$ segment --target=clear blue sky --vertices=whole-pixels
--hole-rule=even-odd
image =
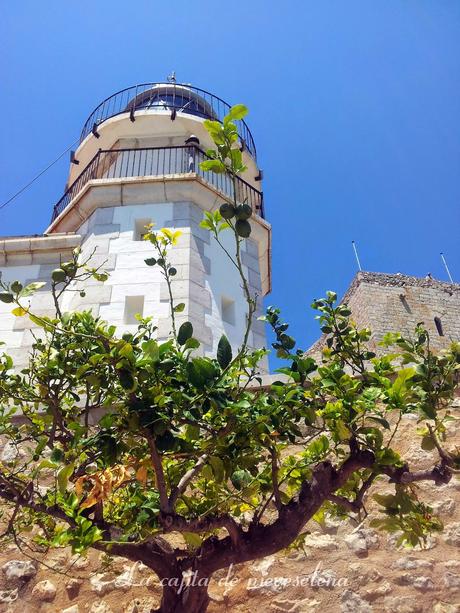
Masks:
[[[1,203],[75,140],[87,115],[103,98],[120,89],[140,82],[163,80],[173,68],[180,80],[208,90],[232,103],[245,102],[252,112],[248,118],[265,174],[264,187],[267,217],[273,226],[273,293],[267,301],[280,306],[304,347],[318,336],[309,303],[329,288],[343,293],[357,270],[350,241],[356,239],[365,270],[446,277],[438,253],[444,250],[455,279],[460,282],[460,2],[456,0],[304,0],[279,2],[256,0],[225,2],[178,0],[174,2],[105,0],[72,2],[23,0],[2,3],[0,19],[1,135],[0,168],[0,199]],[[68,166],[67,156],[14,202],[0,212],[0,235],[41,233],[47,225],[53,205],[62,193]]]

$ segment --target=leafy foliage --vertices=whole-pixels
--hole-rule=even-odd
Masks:
[[[152,244],[154,254],[146,260],[146,266],[159,266],[169,288],[172,330],[170,339],[159,343],[151,318],[140,319],[136,331],[119,337],[115,327],[88,312],[60,313],[61,284],[71,291],[74,281],[89,275],[103,282],[107,275],[79,260],[79,252],[54,275],[51,288],[57,305],[55,317],[37,317],[23,301],[43,285],[1,284],[0,301],[11,305],[17,316],[27,316],[42,329],[33,346],[29,365],[18,373],[10,356],[0,353],[0,435],[14,447],[26,448],[28,455],[0,465],[0,497],[7,508],[5,538],[22,539],[21,533],[36,527],[34,538],[39,546],[71,546],[76,553],[93,548],[143,561],[162,577],[177,576],[192,568],[207,576],[219,568],[272,553],[296,543],[308,519],[324,520],[325,515],[364,514],[364,498],[376,478],[389,478],[396,493],[376,498],[385,513],[374,525],[399,534],[401,542],[417,543],[442,525],[418,499],[414,484],[422,479],[445,484],[459,463],[459,451],[449,442],[450,402],[459,384],[460,346],[436,355],[430,351],[428,332],[419,324],[412,340],[393,333],[382,344],[393,352],[379,355],[369,348],[370,330],[359,330],[350,317],[350,310],[331,292],[313,303],[325,341],[320,361],[304,353],[290,334],[277,309],[269,306],[264,317],[275,333],[274,350],[287,364],[279,370],[280,380],[261,388],[258,365],[267,351],[248,349],[248,339],[257,298],[250,294],[241,264],[238,222],[249,219],[251,211],[236,201],[206,214],[202,224],[218,242],[221,231],[233,232],[235,252],[227,254],[240,273],[248,307],[247,328],[236,356],[224,335],[218,343],[216,358],[202,356],[190,322],[183,322],[176,333],[175,319],[187,306],[174,300],[174,269],[168,259],[181,234],[165,227],[156,233],[150,226],[144,238]],[[412,413],[419,419],[422,448],[436,449],[440,462],[429,471],[415,473],[392,446],[402,415]],[[234,121],[243,118],[247,109],[238,104],[221,125],[213,121],[206,124],[217,148],[207,153],[217,165],[207,170],[243,172]],[[184,538],[184,548],[172,550],[160,535],[178,531]]]

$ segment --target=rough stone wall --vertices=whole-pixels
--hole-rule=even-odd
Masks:
[[[283,552],[254,562],[216,573],[210,587],[211,601],[209,613],[367,613],[460,613],[460,481],[458,475],[449,484],[436,488],[431,484],[420,483],[417,489],[421,499],[430,504],[445,524],[444,532],[429,538],[425,546],[411,549],[396,546],[396,536],[378,532],[369,526],[369,521],[380,514],[371,496],[366,503],[369,515],[360,526],[354,521],[327,521],[323,526],[310,521],[302,549]],[[45,566],[40,566],[30,559],[31,552],[26,548],[20,553],[14,544],[0,552],[0,613],[150,613],[159,603],[160,587],[156,578],[145,566],[117,558],[110,561],[97,552],[90,552],[87,558],[74,557],[67,549],[53,550],[44,556]],[[435,454],[420,450],[420,437],[414,433],[418,422],[411,416],[404,416],[396,445],[413,469],[426,469],[437,461]],[[383,478],[372,492],[391,493],[391,487]],[[452,444],[460,441],[460,430],[457,424],[450,440]],[[458,400],[453,408],[460,409]]]
[[[446,348],[453,341],[460,341],[460,285],[443,282],[432,278],[421,278],[399,274],[391,274],[364,272],[358,272],[341,301],[348,304],[352,312],[352,317],[360,328],[367,327],[372,329],[371,345],[379,351],[378,344],[386,332],[399,332],[412,337],[416,324],[422,321],[429,333],[431,347],[435,350]],[[314,344],[309,353],[317,354],[324,342],[324,337]],[[442,330],[441,336],[436,326],[435,317],[439,320]]]
[[[451,342],[460,340],[460,285],[447,283],[429,278],[420,278],[398,274],[394,275],[360,272],[356,277],[343,300],[348,303],[357,322],[361,326],[370,327],[373,331],[373,340],[378,342],[387,331],[399,331],[405,334],[411,334],[418,322],[423,322],[430,334],[430,340],[434,349],[441,349]],[[442,327],[443,337],[439,333],[435,324],[435,318],[439,318]]]

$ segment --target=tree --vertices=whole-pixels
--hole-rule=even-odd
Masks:
[[[435,356],[430,350],[428,332],[419,324],[412,339],[389,333],[383,344],[393,352],[378,357],[367,348],[371,331],[357,329],[346,304],[337,304],[334,292],[313,303],[326,341],[319,364],[297,347],[277,309],[268,307],[265,318],[275,334],[274,350],[288,364],[278,371],[286,377],[266,388],[259,385],[258,365],[266,350],[248,350],[248,338],[258,298],[251,293],[240,260],[240,242],[249,235],[251,210],[238,199],[235,182],[235,201],[207,214],[203,222],[237,268],[248,307],[247,326],[240,349],[234,357],[226,336],[220,339],[216,358],[202,357],[190,323],[175,324],[185,305],[174,303],[174,270],[168,257],[180,232],[150,227],[145,237],[152,244],[153,255],[145,264],[160,267],[170,292],[171,338],[157,343],[152,318],[139,319],[138,331],[118,337],[115,328],[88,312],[60,313],[58,297],[91,275],[103,281],[106,274],[81,261],[78,251],[53,274],[52,290],[57,305],[55,318],[34,315],[24,300],[41,286],[2,283],[1,301],[12,304],[17,317],[30,317],[42,330],[33,345],[29,365],[18,374],[9,355],[0,356],[0,433],[3,440],[28,450],[30,456],[0,466],[0,490],[5,528],[2,537],[20,544],[34,525],[33,541],[40,547],[70,547],[80,554],[91,548],[145,563],[164,585],[160,613],[200,613],[208,608],[208,581],[217,570],[272,554],[301,541],[307,523],[327,516],[363,515],[365,499],[376,479],[387,478],[394,486],[394,494],[376,498],[383,508],[378,527],[400,534],[399,539],[414,545],[442,525],[418,499],[414,483],[427,479],[435,485],[447,483],[460,464],[457,450],[448,449],[449,404],[458,386],[460,346]],[[223,123],[205,122],[217,148],[209,151],[202,170],[228,173],[234,179],[244,168],[234,121],[245,117],[245,106],[233,107]],[[415,473],[392,447],[402,414],[415,413],[422,424],[421,447],[438,449],[439,461],[432,469]],[[220,238],[223,231],[233,234],[235,249],[231,253]],[[191,578],[184,588],[184,573]]]

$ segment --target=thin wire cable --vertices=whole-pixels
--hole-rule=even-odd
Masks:
[[[442,251],[440,254],[440,255],[446,270],[448,276],[451,283],[454,283],[451,273],[449,268],[445,257]]]
[[[354,240],[352,240],[352,244],[356,260],[358,265],[359,271],[362,271],[362,269],[360,261],[358,254],[357,248]]]
[[[48,170],[56,163],[69,151],[80,141],[78,139],[74,142],[63,152],[52,162],[45,168],[41,171],[30,181],[11,197],[6,201],[0,205],[0,211],[4,208],[22,193],[29,187],[41,176]]]

